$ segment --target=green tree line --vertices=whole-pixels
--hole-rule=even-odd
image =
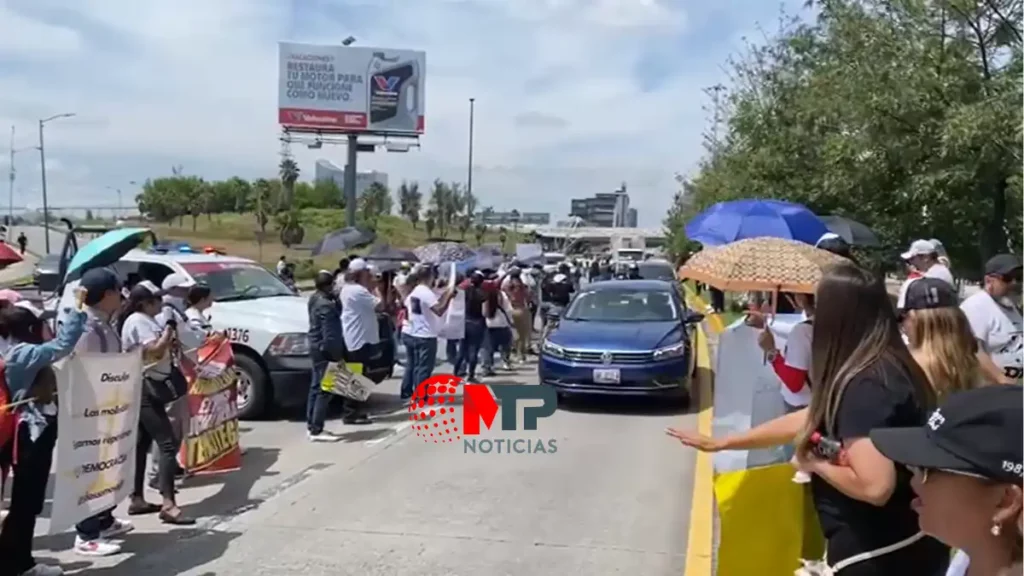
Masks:
[[[176,222],[182,227],[188,217],[194,231],[200,217],[228,213],[245,213],[253,215],[254,225],[264,235],[272,223],[285,245],[301,244],[304,234],[301,209],[307,208],[345,208],[344,193],[333,180],[299,181],[300,169],[293,159],[286,156],[279,165],[278,177],[249,180],[238,177],[212,181],[186,173],[181,166],[173,167],[170,175],[147,179],[135,200],[140,212],[159,222]],[[394,213],[411,223],[414,229],[422,225],[428,236],[448,237],[456,234],[463,240],[471,232],[481,242],[487,227],[476,223],[479,206],[477,196],[457,182],[448,183],[438,179],[433,182],[426,198],[417,182],[402,182],[394,193],[382,183],[372,183],[358,198],[357,214],[361,224],[375,228],[381,216]],[[338,228],[344,225],[343,216],[339,211]],[[479,211],[485,214],[494,210],[490,206]]]
[[[694,177],[683,180],[665,222],[670,246],[678,255],[689,248],[682,226],[696,213],[716,202],[741,198],[776,198],[802,203],[818,214],[839,214],[864,223],[878,234],[888,249],[888,257],[915,238],[941,238],[960,277],[977,277],[986,258],[995,253],[1020,250],[1022,239],[1022,65],[1020,0],[829,0],[809,2],[817,16],[811,21],[783,17],[778,31],[728,63],[729,85],[712,88],[711,125],[705,133],[706,152]]]

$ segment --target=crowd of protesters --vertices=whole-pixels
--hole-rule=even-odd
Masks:
[[[101,268],[84,272],[77,288],[75,306],[59,311],[56,334],[51,333],[40,311],[11,291],[0,291],[0,352],[4,361],[4,375],[17,415],[14,441],[0,448],[0,464],[12,479],[9,506],[0,531],[0,576],[52,576],[64,573],[59,566],[36,564],[31,553],[36,519],[42,511],[57,437],[56,376],[52,364],[73,353],[112,354],[141,349],[145,363],[136,448],[136,470],[127,515],[155,514],[165,524],[190,525],[196,521],[184,514],[175,501],[175,480],[185,474],[177,458],[188,423],[187,405],[183,402],[187,387],[180,365],[185,352],[199,346],[209,333],[209,321],[204,312],[211,303],[210,290],[179,274],[168,275],[159,287],[146,280],[123,284],[112,270]],[[107,556],[121,552],[120,539],[135,528],[129,519],[115,517],[111,508],[76,524],[75,553],[85,556]],[[150,503],[145,496],[147,455],[154,444],[154,476],[149,484],[162,496],[159,504]]]
[[[676,429],[667,431],[683,444],[704,451],[743,450],[790,445],[791,463],[808,481],[826,543],[826,558],[805,561],[797,574],[965,576],[995,576],[1021,573],[1022,442],[1021,345],[1021,259],[1011,254],[996,255],[985,264],[983,289],[961,302],[942,245],[934,240],[916,240],[902,256],[911,273],[892,304],[883,278],[856,264],[841,241],[829,236],[818,245],[849,259],[827,270],[813,295],[793,295],[791,305],[807,317],[790,332],[784,351],[776,350],[772,334],[758,310],[748,316],[748,324],[765,330],[758,339],[780,380],[787,414],[738,434],[716,438]],[[838,454],[821,448],[828,443],[839,446]]]

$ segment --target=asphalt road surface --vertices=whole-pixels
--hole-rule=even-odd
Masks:
[[[49,235],[50,243],[50,253],[60,253],[66,236],[65,232],[51,229],[49,232],[42,226],[13,226],[8,233],[8,240],[12,245],[16,245],[15,241],[19,233],[24,233],[27,239],[27,250],[40,255],[46,254],[46,236]],[[64,227],[59,222],[55,226]]]
[[[345,426],[335,419],[328,426],[345,437],[337,444],[310,444],[301,421],[243,422],[244,469],[217,477],[186,480],[178,495],[181,506],[200,521],[195,529],[168,528],[153,517],[134,518],[137,529],[125,537],[123,554],[107,558],[83,558],[70,553],[73,535],[46,536],[48,520],[40,518],[35,544],[37,558],[44,563],[60,563],[69,574],[82,571],[92,576],[135,576],[179,574],[192,576],[317,575],[459,576],[680,575],[684,569],[694,455],[662,434],[668,424],[694,428],[696,416],[649,402],[589,401],[539,421],[537,432],[486,432],[490,438],[555,439],[558,452],[545,454],[465,454],[459,444],[426,444],[411,431],[406,411],[396,407],[397,380],[383,382],[371,400],[376,423],[362,427]],[[490,384],[536,383],[534,364],[490,379]],[[148,491],[149,500],[158,502],[156,492]]]

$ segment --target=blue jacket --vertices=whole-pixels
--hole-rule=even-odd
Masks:
[[[86,312],[67,310],[64,316],[54,339],[41,344],[15,343],[4,353],[5,369],[5,379],[14,402],[25,399],[40,370],[71,354],[83,333],[86,319]],[[46,424],[45,417],[33,401],[19,407],[19,418],[29,426],[32,439],[37,439]]]
[[[343,332],[340,318],[341,310],[340,302],[335,295],[318,291],[310,296],[308,303],[309,329],[308,335],[309,339],[310,351],[313,361],[318,363],[341,360],[344,348]]]

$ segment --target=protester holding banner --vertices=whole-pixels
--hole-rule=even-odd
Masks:
[[[13,402],[23,402],[14,409],[17,419],[14,438],[5,446],[0,446],[0,461],[15,460],[10,510],[0,529],[0,561],[9,573],[31,576],[62,575],[61,568],[36,564],[31,553],[36,519],[43,509],[57,434],[55,397],[56,377],[50,365],[72,352],[83,333],[86,317],[82,310],[85,293],[80,289],[76,294],[76,310],[67,310],[55,339],[43,342],[43,321],[29,310],[14,306],[0,310],[0,336],[11,344],[3,354],[5,380]]]
[[[869,432],[875,428],[921,426],[935,397],[926,377],[902,342],[898,323],[882,279],[851,263],[830,266],[817,286],[811,367],[812,396],[809,408],[771,420],[744,433],[717,439],[671,428],[668,432],[686,445],[706,451],[771,447],[798,441],[794,467],[812,475],[811,491],[827,546],[825,561],[812,561],[808,574],[839,572],[844,576],[941,575],[949,561],[948,549],[920,532],[911,504],[910,474],[881,455],[869,440]],[[827,459],[821,440],[841,443],[841,453]]]
[[[144,368],[143,388],[140,406],[139,428],[134,486],[128,511],[129,515],[151,514],[158,512],[161,521],[168,524],[185,525],[195,524],[193,520],[184,516],[176,504],[174,478],[177,471],[177,456],[179,444],[166,410],[167,406],[185,391],[176,389],[172,382],[173,367],[170,356],[176,337],[176,324],[170,323],[162,327],[155,317],[161,313],[161,298],[159,292],[141,282],[131,290],[128,302],[120,317],[120,329],[123,349],[127,352],[142,348]],[[159,506],[146,502],[144,495],[146,471],[146,456],[153,441],[158,447],[158,485],[163,501]]]
[[[84,299],[86,318],[84,332],[75,349],[76,353],[107,354],[121,354],[121,340],[112,323],[113,319],[121,307],[122,297],[120,281],[114,272],[105,268],[96,268],[83,273],[79,287],[85,291]],[[109,540],[134,530],[131,521],[115,518],[112,508],[84,520],[76,525],[75,553],[86,556],[107,556],[119,553],[122,546]],[[64,316],[60,323],[69,321]]]

